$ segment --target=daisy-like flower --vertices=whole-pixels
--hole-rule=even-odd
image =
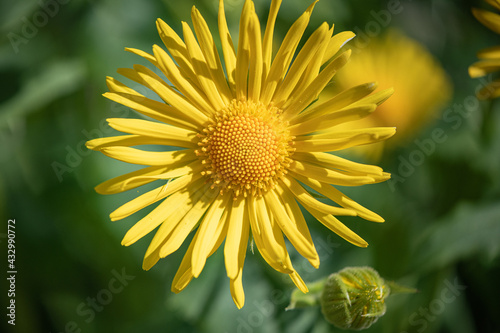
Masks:
[[[344,122],[361,118],[373,112],[393,91],[387,90],[373,95],[371,85],[363,85],[344,92],[321,104],[312,104],[337,71],[349,58],[350,50],[337,55],[341,46],[354,36],[350,31],[333,35],[333,28],[325,22],[308,38],[300,51],[296,52],[313,10],[314,2],[291,27],[273,59],[273,31],[281,1],[273,0],[263,39],[260,24],[252,1],[246,0],[242,11],[237,50],[233,45],[226,21],[223,4],[220,0],[218,20],[223,62],[207,24],[196,8],[191,11],[194,31],[184,22],[182,40],[168,24],[158,18],[157,28],[167,51],[154,44],[152,55],[136,49],[126,49],[145,58],[161,71],[172,85],[163,80],[156,72],[138,64],[132,69],[119,69],[118,73],[154,91],[164,102],[149,99],[111,77],[106,81],[110,90],[105,97],[129,107],[152,119],[108,119],[109,126],[128,135],[90,140],[86,146],[121,161],[149,166],[104,182],[95,188],[98,193],[109,194],[122,192],[159,180],[161,185],[128,202],[111,213],[111,221],[120,220],[156,202],[162,202],[128,231],[121,243],[127,247],[158,227],[144,258],[143,269],[149,269],[160,259],[178,250],[190,233],[195,233],[172,283],[172,291],[179,292],[195,277],[199,276],[208,258],[224,243],[225,264],[233,300],[239,309],[244,305],[242,270],[250,237],[267,263],[278,271],[289,275],[300,290],[307,292],[306,286],[293,267],[286,247],[285,238],[316,268],[319,264],[319,258],[298,202],[329,229],[355,245],[365,247],[367,243],[333,216],[359,216],[370,221],[383,222],[381,217],[353,201],[331,185],[353,186],[376,183],[387,180],[390,176],[377,166],[360,164],[335,156],[329,152],[384,140],[394,134],[395,128],[373,128],[339,131],[335,126]],[[145,151],[130,146],[159,145],[179,147],[172,151]],[[311,189],[332,200],[336,205],[320,202],[309,193]]]
[[[469,74],[472,78],[476,78],[486,76],[486,75],[500,70],[500,46],[494,46],[489,48],[484,49],[477,53],[477,56],[480,60],[469,67]],[[472,12],[478,21],[491,30],[500,35],[500,15],[483,9],[473,8]],[[478,92],[478,97],[484,99],[500,97],[500,80],[498,79],[489,83]],[[484,0],[496,9],[500,11],[500,0]]]
[[[344,124],[342,128],[360,128],[378,126],[394,126],[399,130],[393,139],[370,146],[360,147],[355,150],[374,159],[386,149],[390,149],[397,145],[405,144],[419,132],[423,127],[429,123],[444,104],[451,98],[452,88],[450,81],[446,73],[437,60],[420,44],[394,29],[379,38],[371,40],[369,45],[353,55],[350,62],[336,75],[336,85],[327,88],[320,99],[327,98],[338,91],[370,81],[377,81],[379,87],[394,87],[395,93],[391,98],[378,108],[376,112],[358,121]]]

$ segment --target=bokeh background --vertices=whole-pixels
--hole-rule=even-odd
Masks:
[[[7,220],[16,220],[16,326],[7,325],[7,279],[1,278],[2,331],[23,332],[262,332],[313,333],[340,332],[324,320],[318,307],[286,311],[294,285],[285,277],[269,268],[257,252],[247,256],[243,277],[247,304],[239,311],[231,300],[221,250],[211,257],[199,279],[195,279],[180,295],[173,294],[169,287],[187,245],[145,273],[140,266],[151,235],[130,247],[120,247],[120,240],[144,211],[119,222],[110,222],[107,214],[145,189],[112,196],[99,195],[92,189],[100,182],[137,168],[85,149],[87,139],[114,134],[103,121],[109,117],[136,117],[133,111],[104,99],[105,75],[118,76],[115,69],[145,62],[122,48],[132,47],[150,51],[153,44],[161,44],[154,22],[159,16],[180,33],[180,20],[189,22],[191,5],[197,5],[215,34],[218,0],[151,1],[39,0],[0,1],[0,251],[2,278],[7,272]],[[417,294],[394,295],[387,300],[387,312],[367,332],[500,332],[500,101],[476,99],[475,94],[491,77],[470,80],[467,69],[480,49],[500,44],[500,37],[481,25],[471,14],[471,7],[488,8],[482,1],[428,0],[322,0],[317,4],[307,35],[323,21],[335,24],[335,31],[351,30],[361,35],[369,30],[368,43],[389,29],[396,29],[422,44],[440,62],[454,89],[446,103],[432,113],[425,125],[416,129],[412,138],[381,154],[377,163],[399,177],[391,182],[346,189],[351,197],[386,218],[386,224],[367,223],[358,218],[341,219],[371,244],[367,249],[356,248],[333,234],[310,216],[306,215],[321,259],[321,267],[315,271],[293,250],[292,259],[305,282],[313,282],[347,266],[371,265],[385,278],[420,290]],[[311,1],[285,0],[279,14],[276,36],[280,38]],[[227,18],[235,38],[243,0],[226,0]],[[437,128],[447,136],[426,152],[417,142],[429,141]],[[270,0],[255,0],[261,22],[265,22]],[[381,11],[388,11],[391,5],[402,9],[381,20]],[[418,85],[412,97],[416,104],[421,95]],[[358,155],[352,158],[362,161],[365,157]],[[452,122],[445,115],[457,117]]]

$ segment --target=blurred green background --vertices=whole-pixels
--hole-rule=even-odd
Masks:
[[[137,168],[89,151],[83,145],[90,138],[114,134],[103,122],[107,117],[135,117],[133,111],[104,99],[105,75],[116,76],[116,69],[146,62],[122,50],[127,46],[150,51],[153,44],[160,44],[154,21],[159,16],[180,32],[180,20],[189,22],[191,5],[196,5],[216,34],[218,0],[165,1],[25,0],[0,2],[0,200],[2,277],[7,269],[7,220],[16,220],[16,326],[7,325],[8,285],[2,278],[2,331],[23,332],[266,332],[340,332],[323,319],[318,308],[285,311],[293,286],[287,277],[270,269],[258,254],[248,253],[244,269],[245,307],[238,311],[231,298],[221,250],[209,260],[202,274],[178,295],[171,293],[170,285],[187,245],[145,273],[140,266],[151,235],[128,248],[120,246],[121,238],[143,212],[116,223],[109,222],[109,212],[146,189],[110,196],[99,195],[92,190],[98,183]],[[367,332],[500,332],[500,110],[499,101],[480,101],[456,128],[438,113],[431,125],[421,130],[417,139],[429,138],[434,128],[443,129],[448,138],[400,181],[348,189],[349,196],[387,219],[383,225],[361,221],[358,217],[340,219],[370,243],[367,249],[356,248],[330,232],[307,214],[322,266],[315,271],[293,250],[291,259],[305,281],[312,282],[348,266],[371,265],[385,278],[419,289],[418,294],[396,295],[387,300],[387,313]],[[481,1],[400,1],[402,9],[382,30],[394,26],[425,45],[440,61],[454,83],[454,94],[447,109],[473,97],[481,81],[468,78],[467,67],[476,60],[476,51],[500,43],[500,38],[476,21],[469,9],[486,6]],[[387,0],[321,0],[315,9],[308,33],[324,21],[336,24],[335,30],[363,31],[376,13],[387,8]],[[311,1],[284,0],[276,28],[280,38]],[[380,164],[390,173],[401,175],[401,162],[419,147],[413,141],[384,156]],[[226,0],[227,18],[235,37],[243,0]],[[255,0],[260,19],[265,22],[270,0]]]

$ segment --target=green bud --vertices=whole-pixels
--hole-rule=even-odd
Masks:
[[[390,294],[390,288],[374,269],[370,267],[348,267],[336,273],[330,275],[326,281],[320,301],[322,313],[327,320],[338,328],[354,330],[362,330],[368,328],[378,320],[386,311],[385,298]]]

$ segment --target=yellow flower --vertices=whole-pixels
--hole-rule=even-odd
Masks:
[[[359,87],[334,97],[325,103],[310,105],[348,59],[350,50],[335,56],[342,45],[354,36],[350,31],[334,35],[327,23],[322,24],[307,40],[294,59],[294,55],[311,16],[313,3],[291,27],[273,60],[273,31],[281,0],[273,0],[263,39],[260,24],[252,1],[245,2],[240,21],[239,43],[236,51],[227,27],[223,4],[220,0],[218,21],[224,64],[220,59],[214,40],[205,21],[196,8],[191,11],[194,31],[183,22],[183,41],[163,20],[157,19],[157,28],[168,52],[157,45],[153,45],[153,54],[134,49],[126,49],[147,59],[163,73],[172,86],[150,69],[137,64],[133,69],[120,69],[118,73],[154,91],[164,102],[149,99],[114,79],[108,78],[107,83],[110,91],[103,96],[133,109],[152,119],[108,119],[109,126],[128,135],[90,140],[87,146],[115,159],[148,167],[107,181],[96,187],[97,192],[104,194],[120,193],[157,180],[164,181],[159,187],[141,195],[115,210],[110,216],[113,221],[122,219],[156,202],[162,201],[156,208],[131,228],[121,243],[127,247],[158,227],[144,258],[143,269],[149,269],[160,259],[176,251],[191,232],[196,231],[172,284],[172,292],[180,292],[195,277],[199,276],[208,257],[216,251],[225,239],[224,258],[232,296],[238,308],[243,306],[242,270],[250,236],[267,263],[279,272],[288,274],[300,290],[307,293],[307,287],[292,266],[283,235],[315,267],[319,267],[319,258],[298,202],[328,228],[356,246],[366,247],[367,243],[333,216],[359,216],[370,221],[383,222],[382,218],[348,198],[330,184],[352,186],[376,183],[387,180],[390,176],[377,166],[355,163],[325,152],[333,151],[384,140],[394,134],[395,128],[368,128],[360,130],[337,131],[335,125],[366,116],[391,94],[392,89],[371,95],[371,88]],[[140,145],[159,145],[181,147],[173,151],[155,152],[130,147]],[[338,204],[330,205],[314,199],[304,184]]]
[[[395,126],[399,133],[390,141],[381,143],[367,149],[357,150],[361,153],[366,154],[373,158],[382,152],[384,148],[389,149],[398,144],[403,144],[416,135],[421,128],[428,123],[439,109],[451,96],[451,84],[445,72],[434,57],[422,46],[417,42],[396,31],[392,30],[380,38],[371,40],[367,47],[358,50],[353,55],[350,61],[336,76],[336,85],[332,87],[337,90],[359,85],[367,81],[372,82],[377,82],[380,87],[394,87],[395,94],[374,113],[358,122],[346,124],[347,128],[359,128],[375,126]],[[378,88],[375,84],[373,89]]]
[[[473,78],[481,77],[493,72],[500,70],[500,46],[494,46],[480,51],[477,55],[480,60],[469,67],[469,75]],[[472,10],[473,14],[477,19],[480,22],[485,26],[496,33],[500,34],[500,15],[489,11],[473,8]],[[477,93],[478,97],[483,99],[492,98],[500,97],[500,80],[495,80],[484,87]],[[500,0],[487,0],[485,1],[500,11]]]

